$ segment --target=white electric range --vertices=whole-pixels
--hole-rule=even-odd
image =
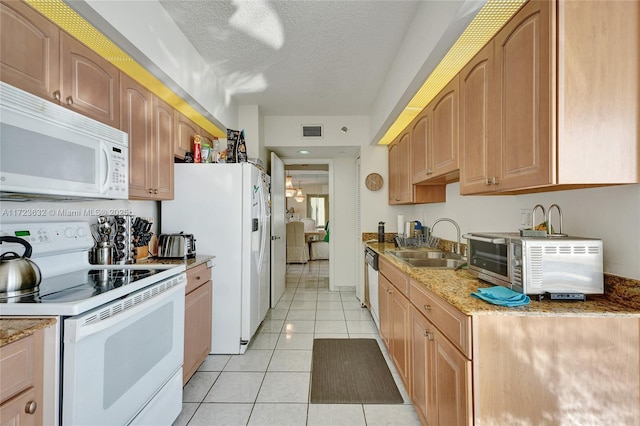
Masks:
[[[31,244],[33,251],[31,259],[41,269],[42,281],[35,291],[14,297],[0,297],[0,316],[56,317],[59,324],[59,367],[58,420],[61,424],[171,424],[181,411],[184,326],[184,296],[186,277],[184,265],[93,265],[89,263],[89,251],[94,244],[88,222],[55,222],[47,223],[0,224],[0,236],[9,235],[21,237]],[[0,252],[15,251],[20,255],[25,248],[18,244],[0,243]]]

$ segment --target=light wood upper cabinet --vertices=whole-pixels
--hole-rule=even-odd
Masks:
[[[413,185],[412,161],[411,148],[411,140],[409,130],[407,129],[389,145],[389,205],[405,204],[443,202],[446,198],[446,189],[444,184],[438,185]]]
[[[3,0],[0,5],[0,80],[51,101],[55,101],[53,93],[60,88],[60,69],[59,42],[60,32],[57,26],[32,9],[22,1],[11,1]]]
[[[636,1],[566,1],[558,2],[557,29],[558,62],[557,67],[557,126],[557,159],[558,165],[557,184],[577,184],[640,183],[640,2]]]
[[[444,183],[458,179],[458,110],[459,98],[458,77],[456,76],[413,121],[410,125],[411,139],[411,158],[413,169],[412,183],[416,184],[425,183]]]
[[[412,179],[413,184],[418,183],[428,180],[432,170],[429,165],[429,161],[432,155],[430,151],[432,135],[432,112],[428,105],[412,122],[410,125],[411,149],[411,158],[413,174]]]
[[[126,75],[121,75],[121,82],[121,130],[129,134],[129,198],[150,198],[148,180],[155,165],[152,160],[153,156],[151,152],[152,147],[152,114],[153,106],[152,95],[147,89]]]
[[[195,135],[201,133],[200,127],[184,115],[176,111],[174,124],[175,128],[174,151],[174,156],[183,159],[186,152],[192,152],[193,148],[193,140]]]
[[[9,1],[3,0],[0,5],[1,65],[0,78],[7,83],[111,126],[119,129],[120,111],[119,70],[105,59],[63,31],[53,23],[22,1]]]
[[[122,73],[121,78],[121,96],[122,102],[121,115],[121,129],[129,134],[129,199],[164,200],[173,198],[173,110],[169,105],[160,100],[132,78]]]
[[[458,76],[455,76],[436,97],[432,102],[433,128],[430,168],[431,172],[429,176],[434,177],[444,176],[449,173],[453,173],[459,171],[458,156],[458,126],[459,116],[458,111],[459,83]],[[457,179],[457,173],[453,179]]]
[[[548,1],[530,1],[510,20],[496,36],[494,40],[495,51],[497,91],[493,94],[498,100],[495,138],[496,148],[493,153],[495,163],[489,179],[495,190],[504,190],[553,184],[552,171],[552,149],[551,118],[552,114],[551,93],[551,57],[552,53],[551,20],[553,16],[553,3]]]
[[[410,141],[409,132],[405,130],[389,147],[389,204],[410,204],[412,201],[412,184],[410,172],[411,168],[410,163]]]
[[[153,146],[153,150],[156,154],[155,160],[156,168],[151,170],[150,181],[149,191],[153,191],[153,199],[158,200],[166,200],[173,199],[174,195],[174,173],[173,160],[174,122],[174,115],[175,111],[171,106],[154,95],[153,100],[152,140]]]
[[[583,186],[640,182],[640,125],[640,60],[640,3],[599,1],[585,2],[560,2],[531,0],[523,6],[495,37],[460,73],[461,99],[460,125],[461,153],[461,194],[497,192],[512,193],[575,188]]]
[[[491,117],[495,117],[492,107],[496,102],[495,98],[492,94],[495,89],[495,74],[493,70],[495,66],[493,42],[491,40],[459,73],[460,100],[459,115],[460,177],[460,194],[466,194],[484,192],[487,188],[494,170],[494,139],[490,136]]]
[[[119,113],[120,103],[119,80],[120,72],[116,67],[89,48],[64,32],[61,32],[61,47],[62,81],[60,95],[60,102],[67,107],[108,125],[119,128]]]

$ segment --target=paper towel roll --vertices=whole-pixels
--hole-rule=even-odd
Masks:
[[[405,222],[403,214],[398,214],[397,217],[397,233],[401,235],[404,233],[404,222]]]

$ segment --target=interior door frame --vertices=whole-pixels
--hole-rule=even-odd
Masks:
[[[330,222],[335,219],[334,186],[334,182],[333,159],[291,159],[283,158],[282,160],[286,168],[287,165],[300,164],[328,164],[329,212],[329,220]],[[335,251],[334,246],[335,242],[335,238],[329,238],[329,291],[336,291],[335,284]],[[332,225],[328,226],[331,230]]]
[[[285,216],[286,207],[285,202],[284,187],[285,183],[284,164],[282,160],[273,151],[270,155],[271,161],[271,239],[270,243],[271,253],[271,283],[270,290],[271,308],[274,308],[281,298],[286,288],[286,239]],[[276,221],[282,220],[281,227]],[[281,264],[278,264],[278,259],[281,259]]]

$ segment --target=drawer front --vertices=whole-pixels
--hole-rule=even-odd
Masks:
[[[410,280],[410,300],[415,307],[442,332],[452,343],[471,360],[471,317],[463,314],[421,284],[413,280]]]
[[[382,257],[379,257],[379,271],[399,290],[407,297],[409,297],[409,280],[406,274],[401,271],[394,266],[388,261]]]
[[[26,389],[34,385],[34,349],[35,339],[34,335],[31,335],[0,348],[0,401],[3,402]]]
[[[211,269],[204,263],[186,271],[187,275],[187,284],[185,294],[188,294],[192,291],[196,289],[211,279]]]

